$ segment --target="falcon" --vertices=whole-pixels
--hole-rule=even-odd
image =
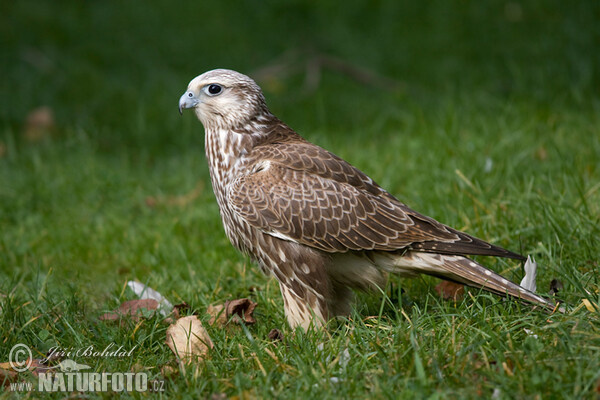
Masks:
[[[336,155],[306,140],[270,112],[260,87],[249,77],[232,70],[215,69],[198,76],[191,81],[179,101],[179,111],[192,108],[205,129],[205,149],[213,190],[217,200],[226,235],[234,246],[257,262],[264,273],[272,275],[279,281],[286,316],[291,328],[321,326],[332,317],[349,314],[354,290],[375,290],[384,287],[389,273],[407,276],[425,274],[483,289],[502,296],[509,296],[551,309],[555,307],[551,302],[508,280],[467,257],[471,255],[496,256],[524,260],[522,256],[452,228],[409,208],[358,169]]]

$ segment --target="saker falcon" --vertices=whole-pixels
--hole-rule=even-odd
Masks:
[[[192,108],[205,128],[205,148],[212,185],[219,207],[226,234],[233,245],[256,261],[265,273],[273,275],[279,282],[288,321],[291,327],[319,326],[334,316],[349,314],[354,289],[369,290],[384,287],[388,273],[412,276],[422,273],[484,289],[499,295],[507,295],[551,309],[555,306],[547,300],[510,281],[465,256],[472,255],[498,256],[524,260],[522,256],[454,229],[409,208],[352,165],[326,150],[307,141],[270,112],[260,88],[251,78],[232,70],[215,69],[193,79],[179,101],[179,111]]]

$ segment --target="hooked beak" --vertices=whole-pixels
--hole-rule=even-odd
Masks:
[[[180,97],[179,104],[179,112],[182,116],[183,110],[183,109],[187,109],[195,107],[199,102],[199,100],[197,99],[195,94],[191,91],[187,91]]]

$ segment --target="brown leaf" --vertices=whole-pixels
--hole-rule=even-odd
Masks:
[[[208,334],[200,321],[197,317],[192,315],[185,317],[179,319],[167,329],[167,335],[166,343],[176,356],[182,361],[188,363],[197,360],[204,359],[207,355],[209,350],[215,347]]]
[[[172,312],[170,316],[166,318],[165,318],[164,322],[171,324],[181,317],[181,312],[185,310],[187,310],[191,307],[185,302],[183,302],[173,306]]]
[[[243,323],[249,325],[254,324],[256,321],[253,316],[253,312],[257,304],[249,299],[243,298],[227,301],[222,305],[210,305],[207,309],[207,313],[212,316],[209,322],[212,326],[216,321],[221,325],[225,325],[233,315],[233,321],[239,324]]]
[[[34,359],[28,358],[25,363],[27,367],[26,371],[30,372],[37,376],[40,373],[45,373],[54,369],[54,368],[48,365],[46,359]],[[0,363],[0,382],[8,380],[10,383],[15,381],[10,379],[14,378],[15,380],[19,373],[18,371],[13,370],[12,366],[10,362]]]
[[[152,299],[137,299],[133,300],[127,301],[121,304],[118,309],[112,312],[106,313],[99,317],[100,320],[110,321],[114,321],[126,317],[131,317],[132,320],[137,321],[143,316],[143,310],[156,310],[160,304],[156,300]]]
[[[435,289],[439,296],[445,300],[449,300],[458,301],[464,296],[464,286],[453,282],[444,280],[435,287]]]
[[[48,136],[51,132],[55,125],[54,116],[52,111],[48,106],[43,106],[33,110],[28,114],[25,122],[24,135],[25,139],[30,142],[39,142]]]
[[[2,384],[2,386],[7,387],[12,383],[17,381],[18,377],[18,373],[17,372],[10,369],[8,369],[0,368],[0,384]]]
[[[268,339],[272,341],[283,341],[284,335],[283,337],[283,333],[280,330],[276,329],[272,329],[268,334]]]
[[[181,311],[187,310],[191,307],[185,302],[183,302],[173,306],[173,313],[175,317],[175,318],[179,318],[181,313]]]
[[[37,376],[41,373],[46,373],[55,369],[54,367],[48,365],[47,361],[44,359],[35,359],[31,360],[31,365],[29,366],[29,370],[36,376]]]
[[[213,325],[217,322],[221,325],[225,325],[228,320],[226,313],[224,309],[224,305],[221,304],[217,305],[209,305],[207,309],[207,313],[212,316],[210,320],[208,324]]]
[[[0,142],[0,158],[4,157],[6,155],[7,149],[6,144],[2,142]]]
[[[242,322],[248,325],[250,324],[254,324],[256,321],[253,316],[253,311],[258,304],[246,298],[238,299],[225,302],[225,307],[228,315],[238,315]]]

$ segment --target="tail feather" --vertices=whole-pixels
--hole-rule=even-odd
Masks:
[[[508,295],[543,307],[553,311],[556,307],[554,303],[514,283],[468,258],[463,256],[438,254],[421,252],[407,252],[394,263],[397,270],[391,272],[419,272],[459,282],[469,286],[481,288],[501,296]]]

